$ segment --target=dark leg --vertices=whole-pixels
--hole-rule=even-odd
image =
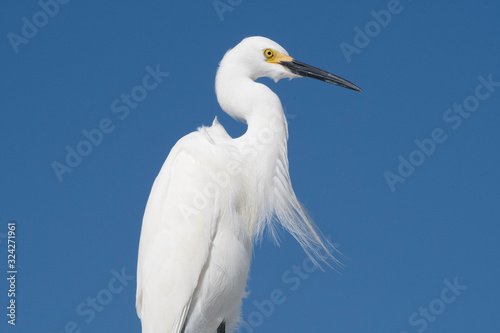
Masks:
[[[217,333],[225,333],[225,321],[222,321],[220,325],[217,330]]]

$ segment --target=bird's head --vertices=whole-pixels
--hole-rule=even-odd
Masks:
[[[250,78],[255,80],[261,77],[268,77],[272,79],[276,82],[283,78],[290,78],[307,77],[316,79],[350,89],[358,91],[363,91],[352,83],[338,76],[298,61],[291,57],[285,49],[275,42],[267,38],[255,36],[243,39],[237,46],[227,52],[222,61],[221,66],[224,62],[236,64],[235,68],[237,68]]]

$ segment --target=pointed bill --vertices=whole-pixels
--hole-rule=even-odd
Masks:
[[[362,92],[362,89],[350,82],[340,77],[325,71],[298,61],[290,57],[287,57],[290,59],[279,61],[279,65],[280,64],[292,72],[292,73],[302,77],[307,77],[312,78],[353,90]]]

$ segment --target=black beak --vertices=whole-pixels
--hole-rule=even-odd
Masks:
[[[340,86],[346,88],[362,92],[362,89],[350,82],[340,77],[330,73],[309,65],[293,59],[292,61],[281,61],[280,64],[289,69],[292,73],[303,77],[307,77],[317,79],[322,81]]]

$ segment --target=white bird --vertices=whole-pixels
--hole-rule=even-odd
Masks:
[[[153,185],[144,214],[138,255],[136,309],[142,323],[142,333],[168,333],[233,332],[238,325],[252,253],[252,242],[260,237],[266,226],[274,236],[273,223],[279,224],[293,235],[315,263],[326,260],[332,248],[317,229],[297,199],[292,187],[288,167],[287,148],[288,128],[280,99],[271,89],[255,80],[261,77],[269,77],[277,81],[284,78],[310,77],[351,89],[361,91],[357,86],[339,77],[295,60],[280,45],[265,37],[248,37],[225,54],[218,68],[215,85],[217,98],[222,109],[233,118],[248,124],[246,134],[236,139],[231,138],[216,118],[211,127],[202,127],[180,139],[172,149]]]

